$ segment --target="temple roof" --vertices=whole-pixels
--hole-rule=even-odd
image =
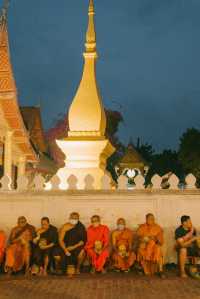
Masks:
[[[142,157],[136,149],[132,143],[128,143],[130,144],[128,145],[125,153],[121,160],[120,159],[119,166],[124,168],[129,167],[127,168],[144,167],[146,164],[147,166],[147,163]]]
[[[43,128],[42,123],[40,107],[31,107],[28,106],[24,107],[20,107],[20,108],[24,122],[29,133],[30,138],[36,149],[41,152],[46,152],[47,150],[46,142],[45,140]]]
[[[1,11],[0,20],[0,109],[1,121],[0,126],[6,130],[9,130],[13,132],[13,139],[14,143],[17,147],[30,162],[37,162],[38,160],[36,153],[33,148],[29,139],[29,134],[25,127],[19,107],[18,102],[16,86],[11,63],[9,45],[7,27],[7,10],[5,5]]]
[[[0,21],[0,92],[16,92],[16,88],[12,67],[10,60],[10,53],[8,43],[7,21],[7,9],[6,11],[4,7],[1,12]]]

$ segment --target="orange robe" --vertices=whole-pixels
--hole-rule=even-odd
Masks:
[[[11,244],[7,247],[6,254],[5,269],[11,268],[14,272],[20,271],[28,260],[29,260],[31,252],[30,244],[30,240],[31,242],[35,236],[35,231],[34,227],[28,224],[23,228],[16,227],[12,229],[10,237],[10,242]],[[20,238],[20,241],[15,239]]]
[[[6,242],[6,236],[4,232],[2,231],[0,231],[0,265],[3,261],[5,252]]]
[[[122,257],[117,250],[115,253],[114,251],[112,255],[113,265],[114,267],[121,270],[128,270],[134,263],[136,259],[136,255],[135,254],[132,250],[133,234],[133,232],[127,228],[122,231],[118,230],[115,230],[112,235],[113,246],[117,249],[118,249],[120,245],[124,245],[126,248],[127,255],[126,257]]]
[[[152,274],[156,272],[158,267],[158,263],[163,259],[163,256],[161,246],[162,246],[164,241],[162,228],[158,225],[156,224],[150,225],[144,224],[140,225],[138,229],[137,234],[140,240],[139,246],[137,254],[137,260],[142,266],[144,270],[145,274]],[[147,242],[146,243],[144,239],[146,237],[153,237],[153,239],[152,239]]]
[[[88,228],[87,233],[87,242],[85,248],[86,251],[88,256],[90,257],[92,265],[95,269],[95,270],[99,272],[102,271],[106,261],[109,256],[109,252],[108,248],[109,242],[109,230],[107,226],[103,225],[99,225],[98,227],[93,227],[92,225]],[[94,249],[95,243],[95,241],[101,241],[103,245],[103,249],[101,253],[97,254]]]

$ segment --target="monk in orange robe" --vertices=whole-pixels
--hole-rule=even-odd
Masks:
[[[4,232],[5,231],[0,230],[0,266],[3,262],[5,253],[6,241],[6,236]]]
[[[137,229],[137,234],[139,238],[139,245],[137,255],[137,261],[139,262],[143,269],[145,274],[148,275],[153,274],[157,272],[160,276],[160,277],[164,277],[163,270],[163,256],[161,246],[162,246],[164,241],[162,228],[157,224],[155,222],[155,218],[153,214],[147,214],[146,217],[146,223],[139,226],[138,231]]]
[[[32,241],[34,237],[36,237],[35,229],[32,225],[28,224],[26,218],[22,216],[18,218],[18,222],[17,226],[12,229],[9,240],[10,244],[7,248],[6,252],[5,271],[9,274],[20,271],[25,266],[26,273],[28,273],[30,265],[31,245],[31,241]]]
[[[98,215],[94,215],[91,219],[91,224],[88,229],[87,232],[87,242],[85,248],[87,254],[91,261],[92,266],[91,273],[99,272],[104,273],[106,272],[104,267],[107,260],[109,256],[109,252],[108,248],[109,244],[109,228],[106,226],[101,224],[101,220],[99,216]]]
[[[117,271],[129,272],[131,267],[134,263],[136,259],[136,256],[132,249],[133,241],[133,233],[130,229],[126,228],[126,223],[125,219],[121,218],[120,217],[117,221],[117,228],[112,234],[112,242],[113,252],[112,256],[113,266]]]

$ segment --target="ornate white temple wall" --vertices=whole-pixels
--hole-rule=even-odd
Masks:
[[[88,227],[92,214],[99,214],[102,218],[102,222],[108,225],[111,230],[115,228],[116,219],[123,216],[127,221],[127,226],[135,230],[139,225],[145,221],[145,214],[151,212],[155,214],[158,223],[164,228],[165,238],[165,244],[164,249],[166,262],[176,262],[176,254],[174,250],[174,230],[179,224],[180,216],[184,214],[190,215],[195,226],[200,229],[200,190],[143,190],[87,191],[45,191],[23,192],[15,191],[9,192],[0,192],[0,229],[4,229],[8,233],[11,228],[16,224],[16,219],[21,215],[25,215],[30,223],[38,227],[42,216],[48,216],[53,224],[59,227],[67,221],[69,213],[76,211],[80,213],[81,221]]]

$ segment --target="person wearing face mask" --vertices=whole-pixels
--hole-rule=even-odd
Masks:
[[[36,274],[33,269],[37,269],[38,266],[39,270],[39,275],[47,275],[47,272],[48,266],[52,264],[52,255],[54,247],[58,244],[58,235],[57,228],[54,226],[50,224],[50,221],[48,217],[43,217],[41,220],[41,226],[42,227],[37,230],[37,235],[33,240],[33,258],[32,274]]]
[[[59,234],[59,243],[60,247],[54,253],[54,258],[57,264],[60,262],[62,269],[66,274],[67,271],[68,276],[72,276],[74,274],[80,274],[80,268],[82,264],[85,257],[85,253],[84,248],[86,241],[87,236],[85,227],[79,220],[80,217],[78,213],[74,212],[70,214],[69,221],[65,224],[62,227]]]
[[[113,251],[112,255],[113,267],[118,273],[120,271],[125,272],[129,272],[131,267],[132,267],[136,259],[136,256],[132,249],[133,241],[133,233],[130,229],[126,228],[126,222],[124,218],[119,218],[117,221],[117,229],[113,231],[112,236],[112,247]]]
[[[91,273],[99,272],[100,273],[104,273],[106,272],[105,268],[105,264],[109,256],[109,252],[108,248],[109,244],[109,229],[106,225],[102,225],[100,217],[98,215],[94,215],[91,219],[91,224],[88,229],[87,232],[87,242],[85,248],[85,249],[90,260],[92,266]]]

